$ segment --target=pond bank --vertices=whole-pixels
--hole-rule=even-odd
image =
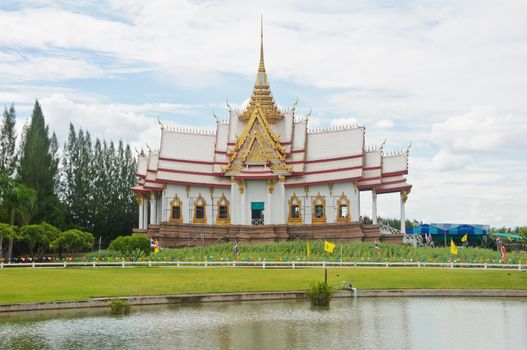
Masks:
[[[25,303],[0,304],[0,313],[7,312],[72,309],[89,308],[108,307],[113,299],[126,299],[130,305],[147,305],[180,304],[215,302],[275,300],[306,299],[305,291],[279,291],[276,292],[219,293],[163,295],[155,296],[137,296],[105,298],[96,298],[88,300],[76,301],[37,302]],[[357,290],[357,297],[514,297],[527,298],[527,290],[469,289],[396,289],[374,290]],[[337,298],[350,298],[354,295],[349,290],[337,290],[333,296]]]

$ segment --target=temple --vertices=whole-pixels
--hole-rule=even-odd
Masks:
[[[381,241],[402,242],[405,218],[404,207],[411,185],[407,183],[409,149],[391,154],[384,154],[384,143],[378,147],[365,147],[365,128],[357,125],[345,125],[322,129],[309,129],[309,115],[297,118],[295,111],[297,102],[289,109],[280,108],[273,99],[264,63],[263,36],[262,30],[258,71],[249,103],[241,110],[235,110],[228,104],[228,120],[221,120],[214,114],[216,122],[215,130],[201,130],[182,127],[169,127],[160,122],[161,136],[159,148],[138,159],[137,175],[140,183],[133,187],[139,207],[139,226],[133,233],[145,233],[158,240],[163,247],[174,247],[218,243],[235,240],[261,242],[302,239],[324,239],[336,241]],[[377,221],[377,195],[400,192],[402,232],[384,229]],[[368,224],[362,222],[360,203],[360,191],[370,191],[372,195],[372,222]]]

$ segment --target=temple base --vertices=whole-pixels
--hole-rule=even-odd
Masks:
[[[359,222],[352,222],[348,224],[289,225],[228,225],[224,226],[214,225],[179,224],[163,223],[159,225],[150,225],[147,230],[134,229],[134,234],[146,234],[150,237],[158,240],[161,247],[172,248],[219,244],[237,241],[243,243],[268,243],[286,241],[326,240],[332,242],[373,242],[378,241],[402,244],[403,235],[393,234],[382,234],[378,225],[366,225]]]

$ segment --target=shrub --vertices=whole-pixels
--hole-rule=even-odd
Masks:
[[[122,299],[113,299],[110,304],[110,313],[116,315],[128,314],[130,311],[131,306],[126,300]]]
[[[46,223],[41,224],[27,225],[22,227],[20,230],[20,238],[27,243],[32,256],[41,256],[46,250],[50,248],[50,244],[60,236],[61,232],[55,227],[51,225]]]
[[[134,235],[132,236],[120,236],[111,242],[108,249],[111,251],[116,251],[126,255],[130,255],[139,253],[149,254],[150,246],[150,238],[145,235]]]
[[[52,242],[51,246],[56,249],[64,249],[68,252],[74,252],[90,250],[92,249],[95,240],[92,234],[88,232],[83,231],[76,229],[72,229],[62,233],[59,237]]]
[[[321,306],[325,307],[329,306],[333,292],[333,290],[327,283],[323,282],[317,282],[311,286],[309,290],[306,291],[306,295],[310,301],[312,306]]]

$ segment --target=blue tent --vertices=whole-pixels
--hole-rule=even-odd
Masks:
[[[490,230],[490,226],[486,225],[453,224],[431,223],[433,224],[424,224],[417,226],[413,227],[409,227],[406,229],[406,233],[411,234],[420,234],[443,235],[460,235],[479,236],[488,235]]]

